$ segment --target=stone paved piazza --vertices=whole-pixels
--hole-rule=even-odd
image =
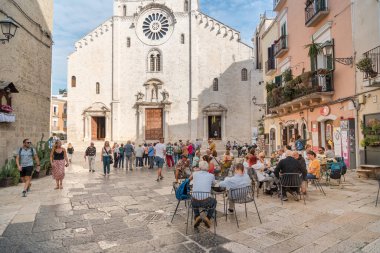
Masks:
[[[238,214],[240,229],[237,228],[234,216],[229,215],[227,223],[222,217],[223,203],[222,198],[218,199],[218,220],[216,237],[202,225],[198,231],[189,226],[189,234],[185,234],[186,222],[186,210],[183,203],[178,215],[169,223],[177,202],[172,191],[173,172],[165,171],[165,179],[158,184],[155,180],[156,172],[145,169],[130,171],[112,169],[111,176],[107,180],[100,174],[100,170],[93,174],[83,167],[84,163],[75,162],[67,170],[63,190],[53,190],[55,185],[50,176],[33,182],[32,191],[26,199],[21,197],[22,186],[0,189],[0,252],[166,252],[299,252],[380,252],[380,205],[376,208],[374,202],[378,188],[377,182],[357,179],[354,172],[347,174],[342,190],[338,186],[325,187],[327,198],[310,185],[306,205],[291,198],[282,206],[279,198],[259,195],[257,202],[263,223],[260,224],[253,205],[248,205],[248,219],[245,218],[243,205],[238,207]]]

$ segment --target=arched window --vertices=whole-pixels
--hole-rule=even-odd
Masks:
[[[98,81],[96,84],[96,94],[100,94],[100,85]]]
[[[72,88],[76,87],[76,77],[74,76],[72,76],[71,81],[71,87],[74,87]]]
[[[181,41],[180,39],[181,44],[185,44],[185,35],[183,34],[181,34]]]
[[[128,48],[131,47],[131,40],[129,36],[127,39],[127,46]]]
[[[156,59],[156,71],[161,71],[161,63],[160,54],[157,54]]]
[[[247,81],[248,79],[248,72],[246,68],[243,68],[241,72],[241,80],[243,81]]]
[[[125,4],[123,7],[123,16],[127,16],[127,8]]]
[[[148,71],[151,72],[160,72],[162,69],[162,56],[158,50],[151,50],[148,56],[148,67],[149,65]]]
[[[213,83],[213,91],[218,91],[218,78],[214,78]]]
[[[188,0],[185,0],[184,3],[184,12],[188,12],[189,10],[189,4]]]

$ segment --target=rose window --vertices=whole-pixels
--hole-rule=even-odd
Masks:
[[[153,40],[157,40],[156,41],[161,39],[168,33],[169,29],[169,21],[166,16],[160,13],[152,13],[146,17],[142,25],[144,35],[149,39]]]

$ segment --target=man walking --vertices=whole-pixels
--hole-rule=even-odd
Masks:
[[[156,181],[158,182],[163,179],[162,173],[162,169],[165,161],[166,147],[166,146],[164,143],[164,138],[160,138],[160,143],[157,143],[154,148],[155,150],[155,161],[158,167],[158,176]]]
[[[138,147],[137,147],[135,152],[136,156],[136,162],[135,164],[136,168],[139,167],[143,167],[143,161],[144,149],[140,143]]]
[[[89,172],[95,172],[95,168],[96,152],[96,147],[95,147],[93,142],[91,142],[90,146],[86,149],[84,157],[84,158],[86,162],[86,157],[88,157],[89,167]]]
[[[125,154],[126,160],[126,170],[133,170],[133,159],[134,149],[131,143],[131,141],[128,141],[126,145],[124,147]]]
[[[31,143],[29,139],[25,139],[24,141],[23,139],[23,147],[20,148],[18,152],[16,157],[16,161],[17,167],[20,172],[20,176],[22,181],[24,184],[24,189],[22,193],[22,197],[26,197],[26,193],[30,190],[31,184],[31,177],[34,167],[33,159],[36,161],[37,165],[37,170],[35,171],[39,172],[40,170],[40,162],[36,151],[32,146],[31,148]]]

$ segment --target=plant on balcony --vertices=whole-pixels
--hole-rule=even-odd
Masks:
[[[307,72],[303,72],[300,77],[302,81],[302,86],[299,88],[305,88],[303,89],[311,88],[311,84],[310,80],[313,74],[313,72],[309,71]]]
[[[376,77],[378,73],[377,72],[373,70],[373,64],[371,59],[366,57],[364,58],[362,58],[357,64],[356,62],[356,66],[359,70],[360,71],[367,74],[372,77]]]
[[[294,97],[295,93],[295,86],[289,83],[285,85],[283,89],[283,95],[286,102],[287,102],[291,101]]]
[[[271,93],[272,101],[273,101],[273,105],[276,106],[280,104],[282,97],[282,89],[284,88],[280,87],[276,87],[278,88],[274,88]]]
[[[312,38],[312,42],[309,44],[305,45],[305,49],[308,49],[308,55],[309,57],[314,59],[316,57],[322,52],[322,45],[321,43],[317,43],[315,42],[313,36]]]
[[[293,80],[293,77],[292,72],[290,68],[286,69],[282,74],[282,78],[285,83],[289,82],[289,81]]]
[[[273,89],[277,87],[277,85],[275,83],[271,82],[272,83],[267,82],[266,85],[267,94],[268,93],[270,93]]]

